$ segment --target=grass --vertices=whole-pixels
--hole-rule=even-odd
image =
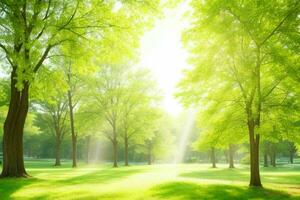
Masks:
[[[218,169],[213,169],[205,164],[198,164],[166,165],[120,167],[115,169],[108,165],[97,165],[87,166],[83,164],[77,169],[72,169],[69,162],[63,163],[63,167],[53,167],[51,161],[32,161],[26,163],[28,171],[32,177],[28,179],[18,179],[12,178],[4,179],[0,179],[0,200],[13,199],[76,199],[99,199],[104,200],[108,199],[125,200],[186,200],[209,199],[276,199],[280,200],[287,199],[300,199],[300,165],[283,165],[277,168],[262,168],[261,172],[264,189],[248,188],[249,172],[247,166],[239,166],[235,169],[228,169],[226,165],[219,165]]]

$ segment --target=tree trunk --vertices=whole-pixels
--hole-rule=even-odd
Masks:
[[[234,168],[234,146],[235,145],[231,144],[229,146],[229,168]]]
[[[246,105],[247,117],[247,122],[249,134],[250,148],[250,186],[262,187],[261,180],[260,181],[259,160],[259,150],[260,138],[260,134],[255,132],[255,127],[259,128],[260,126],[260,122],[262,106],[261,83],[261,68],[260,70],[261,64],[261,56],[260,47],[258,44],[256,54],[257,57],[255,71],[253,74],[255,82],[255,86],[251,92],[250,98]],[[252,111],[252,105],[255,104],[255,109],[257,110],[255,114]],[[255,99],[256,89],[257,91],[257,101],[256,103]]]
[[[261,187],[262,186],[260,178],[259,163],[259,144],[260,138],[259,134],[254,135],[254,121],[252,120],[248,122],[249,133],[250,141],[250,184],[248,185],[253,186]]]
[[[296,149],[294,142],[288,142],[289,150],[289,160],[291,164],[295,163],[293,162],[294,160],[294,156],[297,151],[297,147]]]
[[[27,173],[25,169],[23,155],[23,131],[26,118],[28,112],[29,92],[29,83],[27,82],[24,83],[24,88],[20,91],[15,87],[16,83],[15,75],[16,75],[15,69],[13,69],[11,77],[11,91],[10,102],[8,111],[6,119],[4,123],[3,146],[3,167],[1,175],[3,177],[28,177]]]
[[[125,160],[125,166],[128,166],[129,165],[128,160],[128,138],[126,133],[124,140],[125,147],[124,151],[125,155],[124,154]]]
[[[117,148],[118,145],[116,140],[114,140],[113,143],[113,160],[114,162],[113,167],[118,167],[118,162],[117,164],[118,156],[118,146]]]
[[[269,144],[266,140],[264,143],[264,167],[268,167],[269,166],[268,161],[269,146]]]
[[[264,167],[268,167],[268,156],[266,152],[264,154]]]
[[[230,154],[229,150],[224,150],[225,162],[228,163],[229,163],[229,154]]]
[[[152,165],[152,145],[150,145],[152,144],[148,145],[148,165]]]
[[[73,107],[71,91],[69,89],[68,94],[69,111],[70,117],[70,123],[72,139],[72,167],[75,168],[77,167],[77,136],[75,132],[74,124],[74,120]]]
[[[272,166],[275,167],[276,167],[276,153],[274,150],[272,153],[272,161],[273,159]]]
[[[272,153],[269,153],[270,161],[270,163],[273,167],[273,165],[274,160],[273,162],[273,157]]]
[[[216,160],[215,153],[215,149],[213,146],[211,149],[211,156],[212,168],[216,168]]]
[[[77,135],[75,135],[73,136],[72,134],[72,167],[75,168],[77,167]]]
[[[293,164],[294,152],[295,151],[290,151],[290,163]]]
[[[61,155],[61,139],[57,137],[56,140],[55,155],[55,162],[54,166],[61,166],[61,159],[60,161]]]
[[[88,165],[89,162],[89,154],[90,144],[90,140],[91,136],[87,136],[87,137],[86,141],[87,139],[86,143],[87,141],[86,148],[86,161]]]

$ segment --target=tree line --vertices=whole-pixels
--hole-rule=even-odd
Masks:
[[[45,122],[49,123],[48,128],[55,135],[56,143],[57,165],[59,165],[59,158],[61,141],[68,130],[72,133],[73,166],[76,167],[76,145],[78,134],[75,118],[76,112],[84,104],[79,102],[84,95],[78,91],[91,91],[89,87],[93,87],[99,102],[90,102],[95,109],[99,107],[106,108],[100,111],[113,128],[112,139],[115,149],[117,145],[117,135],[122,134],[116,131],[118,124],[114,124],[116,119],[111,120],[110,116],[116,117],[121,103],[117,97],[109,98],[114,93],[123,93],[120,80],[114,80],[108,84],[100,78],[95,82],[107,86],[106,91],[102,90],[97,91],[97,84],[80,85],[82,76],[98,71],[97,67],[102,66],[112,67],[117,66],[133,65],[137,57],[136,49],[139,45],[139,39],[143,32],[152,25],[154,17],[160,15],[160,1],[109,1],[93,0],[89,1],[73,0],[62,1],[58,0],[5,0],[0,2],[0,31],[1,67],[8,78],[8,83],[1,81],[7,89],[4,105],[8,111],[4,121],[3,130],[3,163],[2,176],[26,177],[27,173],[25,169],[23,155],[23,142],[24,128],[29,109],[35,110]],[[104,69],[101,73],[107,72],[109,75],[113,70]],[[101,100],[104,96],[111,99],[105,102]],[[113,105],[112,110],[105,110],[110,104]],[[125,83],[124,87],[129,87],[130,83]],[[149,100],[148,105],[154,106]]]

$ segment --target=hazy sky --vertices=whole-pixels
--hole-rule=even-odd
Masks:
[[[162,104],[163,108],[170,113],[174,115],[178,114],[182,109],[182,108],[178,101],[174,98],[173,94],[174,94],[176,85],[182,76],[181,70],[188,67],[187,60],[187,52],[183,47],[181,41],[181,35],[182,31],[186,25],[186,22],[183,20],[182,15],[186,9],[186,5],[173,9],[166,11],[165,18],[158,20],[153,29],[147,32],[142,39],[141,44],[141,65],[150,69],[153,73],[159,85],[160,89],[162,89],[164,98]]]

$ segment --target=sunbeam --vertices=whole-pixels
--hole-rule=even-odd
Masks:
[[[195,110],[190,108],[188,111],[188,116],[182,128],[181,134],[179,138],[179,141],[177,150],[175,155],[174,162],[176,164],[183,162],[184,157],[186,150],[189,136],[192,131],[192,128],[195,122],[195,116],[196,112]]]

